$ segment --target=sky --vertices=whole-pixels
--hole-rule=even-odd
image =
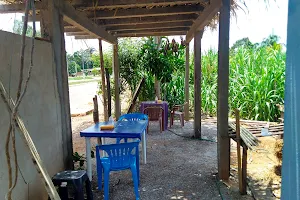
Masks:
[[[232,46],[236,41],[245,37],[248,37],[252,43],[260,42],[271,34],[279,35],[280,39],[280,43],[286,44],[287,26],[287,22],[288,0],[246,0],[247,8],[237,11],[237,18],[232,17],[230,27],[230,46]],[[98,50],[98,40],[75,40],[73,37],[65,36],[66,46],[66,50],[68,53],[72,53],[81,49],[85,49],[89,47],[92,47]],[[212,31],[207,28],[202,38],[202,48],[204,52],[211,48],[216,50],[218,47],[218,30]],[[22,20],[22,14],[0,14],[0,30],[12,31],[13,23],[14,19]],[[103,42],[103,47],[104,51],[112,46],[109,43]],[[179,40],[179,36],[175,37],[170,36],[170,39],[174,38],[175,40]],[[193,47],[193,39],[190,44],[190,47]],[[40,27],[38,23],[36,27]]]

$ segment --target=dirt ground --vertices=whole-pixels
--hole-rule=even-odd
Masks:
[[[275,173],[275,166],[280,165],[275,155],[275,145],[276,141],[281,139],[269,136],[267,137],[259,137],[260,145],[254,150],[248,150],[247,169],[247,175],[248,185],[251,189],[253,196],[258,200],[263,200],[280,199],[281,179],[282,178]],[[232,178],[237,179],[237,152],[236,143],[232,140],[231,151],[231,160]]]
[[[141,164],[140,169],[141,176],[140,178],[141,182],[139,187],[141,199],[146,200],[176,199],[189,200],[197,200],[242,199],[254,199],[249,196],[240,196],[236,187],[228,187],[216,179],[217,167],[217,146],[215,141],[216,137],[216,127],[211,125],[202,125],[202,131],[203,137],[211,141],[198,140],[186,138],[191,132],[193,126],[192,123],[186,123],[184,132],[180,127],[176,125],[171,130],[160,133],[157,124],[150,124],[150,130],[147,136],[147,156],[148,164]],[[110,199],[117,200],[125,200],[134,199],[133,184],[130,171],[125,171],[110,174]],[[79,137],[79,132],[92,124],[92,115],[72,118],[74,152],[76,151],[81,154],[85,154],[85,146],[84,139]],[[94,166],[93,173],[93,187],[95,199],[103,199],[103,192],[97,190],[95,159],[93,159]],[[92,144],[97,144],[95,139]]]

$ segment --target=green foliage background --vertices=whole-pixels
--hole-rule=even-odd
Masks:
[[[274,121],[278,119],[280,113],[277,107],[278,104],[283,104],[284,100],[285,58],[284,46],[278,43],[278,36],[271,35],[259,43],[253,43],[247,38],[240,39],[231,47],[230,52],[229,102],[231,115],[234,109],[239,107],[242,118],[247,119]],[[170,42],[167,38],[162,38],[160,47],[155,43],[153,38],[136,39],[128,38],[119,40],[119,52],[121,93],[128,89],[133,93],[141,78],[145,77],[145,83],[139,96],[139,101],[152,100],[155,98],[154,85],[155,77],[161,81],[161,87],[162,99],[168,101],[170,108],[175,104],[183,104],[185,97],[184,91],[185,73],[185,50],[184,43],[175,43],[175,41]],[[202,78],[201,82],[202,86],[202,112],[215,117],[217,110],[217,77],[218,55],[217,51],[213,50],[202,52]],[[190,111],[193,111],[194,89],[194,61],[193,54],[191,51],[190,56],[190,76],[189,80],[190,96]],[[113,88],[112,63],[112,50],[104,51],[104,56],[105,68],[111,73],[111,85]],[[98,53],[92,53],[89,59],[85,59],[90,62],[92,67],[99,67],[99,57]],[[76,52],[70,57],[77,62],[82,62],[78,59],[85,52]],[[112,87],[112,96],[114,90]]]

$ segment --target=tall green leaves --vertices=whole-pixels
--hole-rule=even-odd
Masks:
[[[279,104],[283,104],[284,94],[284,90],[285,54],[280,50],[282,49],[273,48],[273,46],[267,46],[255,49],[240,48],[235,54],[231,55],[230,60],[230,104],[231,108],[240,108],[242,117],[249,119],[275,121],[279,116],[279,111],[276,105]]]
[[[281,48],[277,48],[277,46],[273,44],[273,46],[263,46],[256,48],[249,48],[241,46],[236,48],[235,52],[231,52],[230,59],[229,103],[231,114],[235,108],[239,108],[241,111],[240,113],[242,118],[249,119],[273,121],[279,117],[279,111],[276,105],[283,103],[284,95],[284,87],[285,57],[285,53],[281,51]],[[216,94],[217,84],[217,52],[209,51],[202,56],[202,107],[204,112],[214,115],[216,114],[216,104],[217,98]]]

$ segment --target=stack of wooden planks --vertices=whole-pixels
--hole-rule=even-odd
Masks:
[[[240,129],[240,136],[243,141],[247,147],[251,150],[252,150],[259,144],[259,140],[247,129],[241,126]],[[232,122],[230,122],[229,125],[229,131],[233,133],[237,132],[236,131],[236,123]]]

